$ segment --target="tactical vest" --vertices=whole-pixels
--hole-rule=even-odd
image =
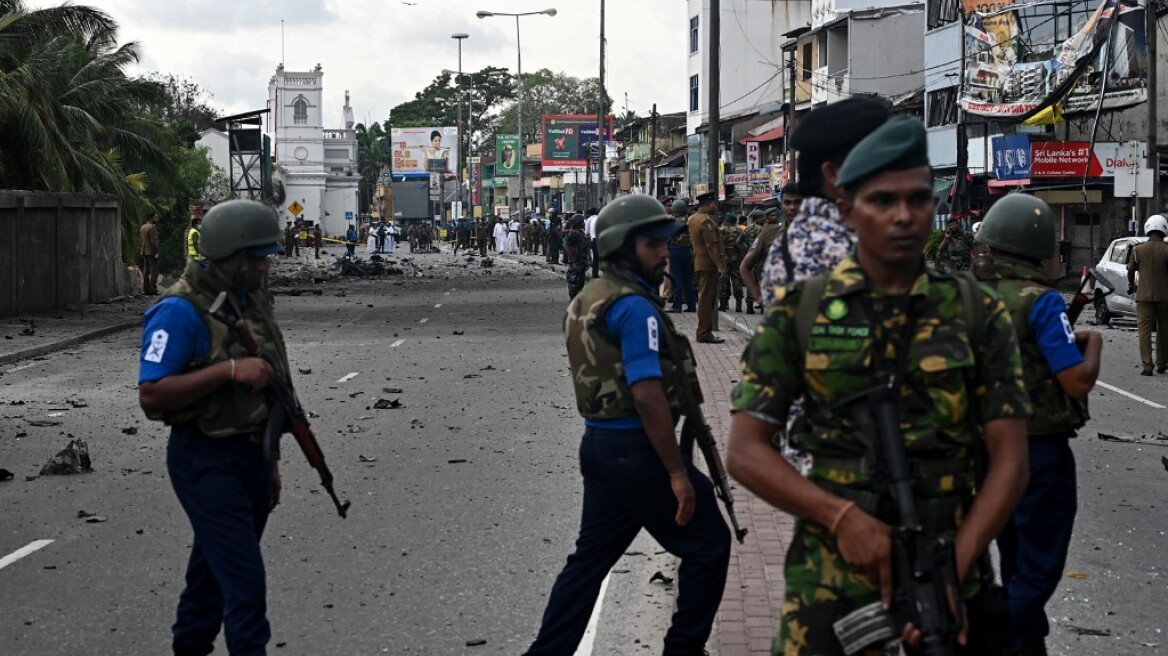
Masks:
[[[227,382],[193,404],[177,410],[146,415],[153,420],[160,420],[171,426],[195,422],[206,437],[219,438],[242,434],[258,434],[264,429],[270,409],[263,392],[255,392],[245,385]],[[178,296],[190,302],[202,318],[210,338],[210,347],[207,359],[196,358],[189,363],[183,373],[200,369],[223,361],[250,357],[242,343],[228,327],[211,316],[209,311],[222,286],[204,266],[191,262],[179,280],[162,297]],[[270,300],[261,290],[248,295],[249,304],[239,306],[239,311],[252,331],[261,350],[276,362],[276,375],[290,381],[289,368],[282,335],[272,315]]]
[[[659,309],[662,302],[649,294],[634,276],[605,264],[600,278],[590,281],[569,305],[564,322],[564,331],[579,413],[587,419],[606,420],[638,416],[631,391],[627,384],[619,340],[607,331],[604,318],[609,307],[620,298],[635,295],[648,299]],[[664,313],[657,312],[661,332],[658,347],[664,390],[671,411],[675,417],[685,414],[683,385],[689,385],[696,402],[700,404],[703,399],[696,372],[696,360],[689,343]],[[682,351],[679,358],[682,370],[678,370],[670,350],[673,345]],[[657,337],[650,332],[650,339]]]
[[[678,231],[670,241],[668,246],[691,248],[692,246],[692,242],[687,227],[687,220],[683,218],[677,218],[682,225],[682,229]]]
[[[1034,414],[1029,423],[1028,434],[1038,436],[1073,437],[1077,429],[1083,426],[1089,418],[1087,403],[1070,397],[1064,392],[1039,348],[1029,322],[1032,308],[1041,296],[1052,289],[1048,284],[1046,275],[1036,266],[1017,261],[998,260],[988,257],[978,258],[974,272],[981,281],[997,290],[1011,315],[1018,338],[1025,384],[1030,393]]]

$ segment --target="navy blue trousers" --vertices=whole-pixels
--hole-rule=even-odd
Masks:
[[[603,581],[643,527],[666,549],[681,559],[678,575],[678,594],[672,624],[665,637],[664,655],[673,656],[702,654],[723,595],[730,551],[730,534],[721,515],[710,480],[689,464],[687,470],[696,495],[696,511],[684,528],[675,522],[677,504],[665,469],[643,430],[602,430],[587,427],[579,450],[584,486],[583,511],[576,547],[553,586],[537,639],[526,654],[530,656],[572,656],[584,634]]]
[[[673,291],[672,310],[681,311],[683,302],[688,310],[696,310],[697,302],[697,291],[694,279],[692,248],[680,246],[669,246],[669,260],[670,274],[673,280]]]
[[[998,540],[1003,581],[1008,593],[1013,633],[1018,643],[1041,642],[1049,633],[1049,624],[1044,607],[1054,593],[1063,575],[1077,508],[1077,488],[1074,456],[1069,444],[1070,439],[1032,436],[1029,440],[1029,484]]]
[[[264,461],[261,445],[244,438],[211,439],[185,425],[173,428],[167,454],[168,471],[175,492],[193,528],[194,538],[172,635],[174,654],[181,656],[204,656],[211,653],[219,630],[223,626],[228,653],[234,656],[263,655],[271,634],[266,614],[266,576],[259,542],[269,514],[272,484],[272,464]]]

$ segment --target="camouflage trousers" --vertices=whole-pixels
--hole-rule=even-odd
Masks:
[[[954,256],[948,259],[948,269],[955,272],[962,271],[968,271],[971,267],[971,261],[970,257]]]
[[[566,277],[568,284],[569,298],[574,298],[583,288],[587,279],[588,264],[582,265],[570,264],[567,271]]]
[[[742,301],[744,292],[744,286],[739,269],[741,261],[727,261],[727,271],[726,275],[720,277],[719,284],[719,293],[718,295],[720,303],[726,304],[732,295],[736,300]]]

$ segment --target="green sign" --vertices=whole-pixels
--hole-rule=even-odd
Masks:
[[[518,176],[520,172],[521,151],[519,135],[514,134],[497,134],[496,139],[496,176]]]

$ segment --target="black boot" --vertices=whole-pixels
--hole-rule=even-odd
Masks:
[[[728,299],[720,302],[720,306],[719,304],[718,309],[720,311],[728,311],[729,308],[728,303]]]
[[[742,299],[737,297],[736,301],[736,305],[735,312],[737,313],[741,313],[742,311]]]
[[[751,315],[755,314],[754,308],[754,304],[753,299],[747,299],[747,305],[746,314]]]

